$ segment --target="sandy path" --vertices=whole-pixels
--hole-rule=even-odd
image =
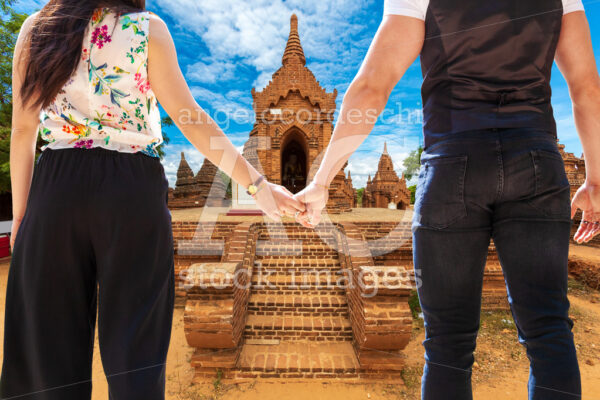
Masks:
[[[408,365],[412,367],[413,381],[409,388],[387,385],[362,384],[320,383],[257,383],[234,386],[223,386],[219,392],[219,400],[304,400],[308,398],[315,400],[402,399],[418,399],[419,371],[422,364],[422,348],[420,344],[423,334],[419,331],[406,350]],[[177,309],[174,316],[172,340],[168,358],[167,375],[167,400],[212,400],[215,393],[212,383],[191,386],[192,372],[189,366],[189,358],[192,352],[186,343],[183,331],[183,309]],[[491,378],[476,381],[474,385],[475,399],[488,400],[503,398],[525,399],[528,370],[526,358],[522,357],[517,361],[507,363],[507,367],[499,371]],[[593,304],[586,299],[571,296],[571,302],[577,313],[575,336],[578,344],[585,347],[594,346],[600,350],[600,303]],[[583,379],[584,399],[593,400],[600,400],[600,359],[592,360],[593,366],[586,363],[592,353],[594,357],[598,352],[588,352],[589,348],[580,348],[580,361]],[[104,400],[108,398],[106,381],[104,377],[96,342],[93,376],[93,400]],[[0,321],[4,321],[4,306],[9,263],[0,261]],[[3,329],[0,327],[0,357],[3,349]],[[482,340],[478,351],[486,351],[486,342]],[[474,375],[480,374],[476,369]],[[596,250],[593,255],[600,254]]]
[[[600,348],[600,303],[593,304],[588,301],[571,295],[570,299],[572,307],[586,315],[585,320],[575,320],[575,337],[579,352],[579,358],[582,380],[583,399],[590,400],[600,400],[600,359],[592,359],[587,353],[586,349],[582,350],[581,346]],[[500,398],[527,399],[527,383],[529,371],[528,363],[523,359],[511,372],[500,375],[496,380],[475,385],[473,396],[477,399],[495,399]],[[588,360],[592,361],[594,365],[587,365]],[[591,332],[586,332],[591,324]]]

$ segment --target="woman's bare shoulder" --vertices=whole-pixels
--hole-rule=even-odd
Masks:
[[[36,20],[39,15],[39,12],[35,12],[27,17],[23,23],[21,27],[20,34],[21,36],[25,36],[29,34],[31,31],[34,25],[35,20]]]
[[[150,23],[150,30],[152,34],[162,34],[169,33],[168,28],[166,24],[162,18],[156,14],[152,12],[148,12]]]
[[[173,41],[167,25],[162,18],[157,15],[153,13],[149,13],[149,37],[150,47],[160,51],[161,52],[168,50],[173,46]]]

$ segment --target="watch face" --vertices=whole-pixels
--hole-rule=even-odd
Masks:
[[[254,185],[250,185],[248,188],[248,192],[251,196],[252,195],[256,194],[257,190],[257,187]]]

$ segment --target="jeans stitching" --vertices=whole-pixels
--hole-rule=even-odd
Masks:
[[[497,192],[496,201],[499,201],[501,198],[503,193],[504,181],[504,176],[503,163],[502,156],[501,145],[500,141],[495,142],[497,143],[496,149],[498,156],[498,187]]]
[[[429,172],[429,163],[432,161],[440,161],[440,163],[451,163],[460,160],[460,172],[458,186],[459,194],[459,198],[462,208],[462,213],[457,215],[449,221],[443,224],[433,223],[426,224],[424,227],[430,227],[437,230],[449,228],[449,226],[466,217],[467,215],[467,211],[464,196],[466,170],[468,161],[468,157],[465,155],[457,156],[437,157],[431,160],[427,160],[424,162],[425,172],[423,178],[424,183]],[[418,217],[418,223],[421,223],[422,212]],[[422,197],[424,193],[420,193],[420,197]],[[417,217],[416,213],[414,217]]]
[[[535,180],[535,184],[534,193],[533,197],[537,197],[540,193],[541,182],[541,173],[539,163],[539,157],[544,157],[553,158],[559,161],[559,155],[547,150],[530,150],[531,155],[534,168]],[[541,208],[534,204],[532,200],[526,200],[527,204],[537,210],[541,212],[546,216],[551,217],[556,217],[562,215],[562,213],[550,213],[546,210]],[[571,187],[570,186],[566,186],[561,190],[565,190]],[[560,157],[560,161],[562,161],[562,157]],[[540,153],[544,152],[544,154]]]

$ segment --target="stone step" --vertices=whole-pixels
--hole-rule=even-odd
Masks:
[[[311,289],[296,287],[298,288],[290,287],[292,286],[286,287],[285,286],[272,288],[265,285],[263,288],[252,287],[252,294],[268,295],[273,296],[273,295],[288,296],[322,296],[341,295],[345,295],[345,289],[336,287],[328,289],[321,289],[312,287]]]
[[[254,273],[252,277],[252,290],[257,289],[267,289],[278,290],[282,289],[313,290],[333,290],[344,289],[347,284],[343,276],[341,271],[322,271],[304,273],[301,271],[288,270],[284,271],[273,271]]]
[[[249,299],[248,312],[254,315],[275,315],[290,316],[294,315],[309,316],[340,316],[348,314],[348,307],[347,300],[345,295],[324,295],[320,296],[316,295],[309,296],[305,295],[285,295],[263,294],[252,294]]]
[[[339,342],[352,340],[352,333],[350,321],[346,316],[330,316],[326,317],[318,316],[276,316],[254,315],[247,315],[244,338],[272,340],[276,339],[288,341],[330,341]]]
[[[237,365],[241,371],[256,373],[256,377],[267,378],[291,377],[291,373],[300,373],[303,378],[308,376],[305,374],[315,374],[307,377],[321,378],[330,378],[351,377],[359,372],[359,363],[351,343],[347,342],[335,343],[295,342],[285,342],[275,345],[253,345],[247,344],[243,346]]]
[[[334,258],[339,258],[338,252],[329,245],[319,241],[303,241],[297,240],[291,241],[277,240],[275,241],[267,240],[258,242],[256,248],[256,256],[294,256],[311,257]]]
[[[255,259],[254,274],[261,274],[265,275],[270,274],[294,274],[298,276],[302,274],[336,274],[340,271],[343,271],[341,265],[334,263],[325,264],[322,262],[328,259],[312,260],[316,262],[314,265],[309,265],[305,262],[289,261],[282,260],[276,263],[276,259],[260,259]],[[267,261],[263,264],[263,260]]]
[[[255,259],[256,261],[271,260],[280,260],[283,262],[287,262],[296,263],[302,260],[306,262],[312,261],[317,263],[321,260],[334,260],[335,262],[339,262],[339,253],[331,251],[330,252],[322,251],[306,253],[275,252],[266,251],[264,252],[256,253]]]
[[[340,264],[339,259],[333,259],[314,257],[315,258],[310,257],[278,256],[265,256],[256,260],[255,265],[255,269],[286,266],[290,268],[313,270],[339,268]]]
[[[328,242],[335,240],[334,231],[328,231],[320,233],[309,230],[298,231],[298,230],[279,230],[270,231],[266,230],[259,232],[258,240],[283,240],[304,239],[319,240]]]

